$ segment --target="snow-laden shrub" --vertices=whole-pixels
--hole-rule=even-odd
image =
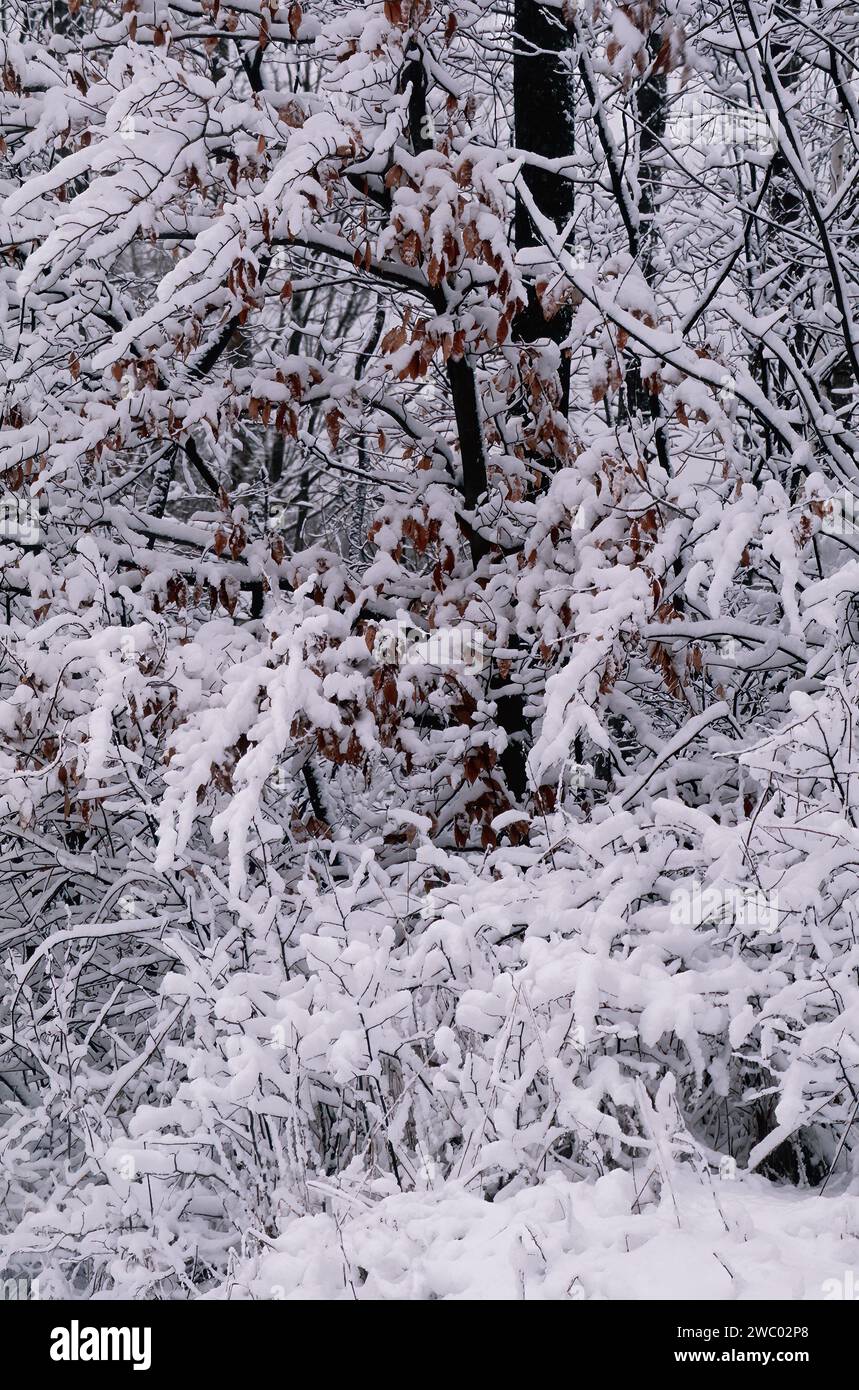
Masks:
[[[814,701],[800,700],[785,729],[748,755],[758,774],[771,776],[772,793],[749,820],[721,827],[673,799],[657,799],[648,814],[617,811],[586,825],[561,812],[548,816],[530,845],[472,856],[441,852],[419,829],[401,862],[384,862],[384,846],[307,851],[293,886],[270,879],[238,905],[211,876],[209,922],[165,922],[135,950],[115,946],[115,933],[55,932],[34,955],[12,950],[8,987],[19,1055],[32,1057],[29,1094],[8,1100],[3,1152],[7,1209],[19,1215],[7,1247],[40,1259],[75,1287],[134,1289],[162,1296],[210,1286],[229,1255],[276,1238],[286,1222],[325,1211],[332,1193],[365,1206],[399,1193],[432,1193],[450,1183],[490,1201],[558,1175],[572,1181],[622,1168],[634,1178],[639,1208],[667,1195],[678,1165],[712,1181],[725,1161],[804,1184],[855,1171],[852,1119],[859,1077],[853,848],[846,727],[856,710],[843,683]],[[69,1050],[87,993],[104,978],[134,977],[138,1001],[121,1027],[106,1002]],[[33,1197],[59,1149],[67,1152],[67,1177],[48,1202]],[[136,1016],[147,1046],[128,1057],[127,1025]]]

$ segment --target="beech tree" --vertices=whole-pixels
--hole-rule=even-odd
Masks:
[[[856,722],[857,196],[859,14],[839,0],[514,0],[290,0],[5,0],[0,6],[0,374],[0,775],[0,1153],[5,1249],[63,1292],[185,1297],[259,1279],[261,1249],[338,1200],[384,1205],[414,1193],[496,1195],[632,1172],[637,1210],[664,1200],[678,1167],[706,1183],[723,1162],[801,1187],[847,1182],[857,1163]],[[344,1288],[360,1286],[359,1262],[344,1255]]]

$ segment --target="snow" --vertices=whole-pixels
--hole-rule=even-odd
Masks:
[[[827,1296],[825,1284],[859,1268],[859,1197],[802,1195],[753,1176],[736,1181],[702,1180],[692,1172],[672,1174],[671,1191],[639,1203],[635,1177],[615,1171],[587,1184],[566,1181],[555,1173],[537,1184],[501,1193],[489,1204],[452,1181],[440,1192],[394,1193],[364,1202],[349,1201],[329,1182],[319,1182],[327,1213],[287,1219],[271,1250],[236,1265],[230,1280],[210,1296],[244,1299],[323,1300],[659,1300],[677,1301],[818,1300]]]

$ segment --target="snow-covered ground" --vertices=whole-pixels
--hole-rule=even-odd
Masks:
[[[572,1183],[555,1173],[537,1187],[522,1188],[490,1203],[449,1184],[439,1193],[390,1195],[371,1205],[332,1196],[329,1213],[293,1219],[268,1251],[237,1265],[230,1280],[213,1296],[264,1299],[396,1299],[799,1300],[850,1298],[859,1286],[859,1197],[811,1193],[774,1185],[755,1175],[733,1181],[702,1181],[691,1169],[677,1168],[659,1200],[634,1213],[636,1186],[631,1174],[616,1170],[592,1183]]]

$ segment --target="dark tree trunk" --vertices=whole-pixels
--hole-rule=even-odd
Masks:
[[[513,75],[514,136],[517,148],[553,160],[574,153],[574,121],[572,67],[567,55],[571,50],[571,35],[558,10],[546,9],[534,0],[516,0]],[[572,181],[556,173],[528,165],[522,176],[537,209],[561,232],[573,214],[574,194]],[[570,329],[571,311],[564,308],[547,323],[533,289],[529,291],[528,304],[512,326],[515,339],[531,343],[543,337],[560,343]],[[544,244],[523,200],[516,198],[514,233],[517,250]],[[569,362],[563,362],[561,372],[562,399],[567,409],[569,390]]]
[[[572,38],[558,11],[545,8],[533,0],[516,0],[513,72],[514,137],[517,148],[554,160],[574,152],[574,117],[572,66],[567,56]],[[527,749],[530,731],[524,712],[524,698],[520,682],[494,677],[491,688],[498,712],[498,721],[510,740],[500,760],[511,793],[521,801],[527,791]],[[572,218],[574,199],[572,182],[557,173],[527,165],[522,176],[536,208],[561,232]],[[559,344],[567,336],[571,325],[571,310],[564,308],[547,323],[532,287],[526,305],[513,324],[513,338],[520,343],[532,343],[547,338]],[[514,222],[514,237],[517,250],[544,244],[525,203],[517,197]],[[569,407],[570,360],[563,358],[560,371],[561,407],[565,415]]]
[[[655,277],[654,260],[657,242],[656,213],[658,196],[662,178],[663,143],[665,134],[667,82],[663,73],[651,70],[636,91],[636,105],[639,127],[637,226],[635,244],[629,248],[637,258],[643,275],[648,284],[653,284]],[[663,467],[669,468],[664,426],[660,426],[660,406],[658,398],[650,393],[642,380],[640,364],[636,359],[627,376],[626,395],[629,416],[633,417],[640,413],[650,417],[655,427],[654,443]],[[650,65],[654,64],[660,51],[663,37],[661,29],[649,34],[647,49]]]

